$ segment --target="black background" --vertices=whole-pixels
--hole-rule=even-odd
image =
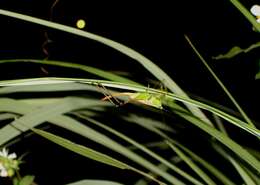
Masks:
[[[140,2],[136,1],[116,2],[95,1],[95,3],[78,0],[74,1],[62,0],[57,3],[53,10],[51,20],[74,27],[77,20],[83,18],[86,22],[86,30],[109,38],[124,44],[140,52],[153,61],[169,74],[182,88],[188,92],[228,106],[232,107],[225,95],[200,61],[195,55],[185,40],[183,35],[187,34],[226,86],[252,117],[257,118],[257,113],[254,108],[258,105],[257,97],[259,92],[258,81],[253,78],[258,70],[259,50],[257,49],[247,54],[242,54],[230,60],[212,61],[211,57],[226,52],[235,45],[245,48],[258,41],[259,34],[253,31],[250,24],[230,2],[224,0],[207,2],[199,1],[163,2],[163,3],[144,1]],[[47,56],[43,53],[42,45],[46,39],[44,35],[48,33],[49,39],[53,41],[46,46],[49,54],[49,59],[56,60],[62,60],[94,66],[108,71],[125,71],[129,73],[136,79],[148,85],[143,79],[151,78],[150,74],[144,71],[142,67],[134,61],[111,49],[96,42],[65,33],[11,18],[1,16],[1,36],[0,55],[1,59],[20,58],[32,58],[43,59]],[[1,0],[1,8],[45,19],[50,19],[50,8],[54,1],[38,1],[28,0],[24,1],[8,0]],[[46,76],[39,68],[29,64],[1,65],[1,79],[24,78]],[[76,70],[72,72],[65,69],[46,67],[45,69],[49,72],[48,76],[60,76],[87,77]],[[245,7],[250,8],[255,1],[246,1]]]

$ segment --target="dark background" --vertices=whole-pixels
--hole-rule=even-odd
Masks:
[[[88,2],[80,0],[71,1],[67,0],[60,0],[53,9],[52,15],[50,18],[50,8],[54,1],[50,0],[39,1],[27,0],[23,1],[11,0],[0,0],[1,8],[45,19],[51,19],[56,22],[71,26],[75,26],[77,19],[84,19],[86,23],[86,30],[109,38],[124,44],[138,51],[153,61],[169,74],[182,88],[188,92],[228,106],[232,107],[225,95],[186,42],[183,35],[187,34],[195,45],[230,91],[253,118],[258,116],[255,108],[258,104],[257,96],[259,91],[258,81],[253,78],[258,70],[259,48],[247,54],[242,54],[230,60],[212,61],[211,57],[226,52],[235,45],[245,48],[258,41],[259,34],[253,31],[251,25],[229,1],[221,0],[208,2],[202,1],[185,1],[169,3],[128,1],[119,3],[115,1],[102,1]],[[0,55],[1,59],[24,58],[32,58],[43,59],[47,57],[52,60],[61,60],[89,65],[112,71],[124,71],[141,82],[148,85],[147,79],[153,78],[148,72],[144,72],[143,68],[136,62],[121,54],[97,42],[29,23],[11,18],[1,16],[1,36]],[[47,74],[42,71],[40,67],[29,64],[9,64],[0,66],[1,79],[25,78],[47,76],[87,77],[85,73],[58,68],[46,66]],[[47,45],[48,57],[43,51],[42,46],[46,39],[46,32],[52,42]],[[255,1],[245,1],[245,7],[250,8]]]
[[[184,34],[188,35],[206,60],[247,113],[254,120],[259,121],[258,107],[259,103],[259,81],[254,78],[258,70],[259,49],[254,50],[247,54],[242,54],[232,59],[215,61],[210,57],[226,52],[235,45],[245,48],[259,40],[259,33],[254,32],[250,24],[228,0],[202,1],[204,0],[192,1],[153,2],[147,1],[125,1],[121,2],[111,1],[95,1],[95,3],[81,0],[61,0],[56,4],[50,18],[50,8],[54,1],[50,0],[0,0],[0,8],[45,19],[75,27],[76,21],[83,18],[86,22],[85,30],[111,39],[126,45],[138,51],[153,61],[170,75],[184,90],[193,95],[199,96],[226,106],[235,109],[232,104],[184,39]],[[147,85],[152,77],[148,72],[144,72],[143,68],[136,62],[121,54],[99,43],[83,38],[11,18],[0,16],[1,30],[0,59],[27,58],[45,59],[47,57],[51,60],[61,60],[89,65],[110,71],[124,71],[133,78]],[[79,71],[47,66],[43,67],[49,73],[47,74],[37,65],[21,63],[23,64],[0,64],[0,79],[28,78],[49,76],[72,77],[92,77],[87,74]],[[44,54],[42,46],[46,40],[45,33],[53,41],[47,45],[48,55]],[[242,2],[248,9],[256,2],[247,0]]]

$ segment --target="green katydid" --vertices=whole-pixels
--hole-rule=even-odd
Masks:
[[[111,99],[113,98],[116,102],[118,106],[121,106],[127,103],[132,102],[136,102],[145,105],[153,107],[160,109],[163,109],[162,102],[161,94],[154,94],[147,92],[123,92],[121,93],[115,93],[113,94],[109,93],[109,95],[105,94],[105,97],[100,100],[104,100],[102,101],[108,100],[114,104],[115,104]],[[128,100],[124,102],[121,102],[114,97],[122,97],[124,96],[128,97]],[[103,89],[104,89],[107,91],[105,87],[102,84]]]

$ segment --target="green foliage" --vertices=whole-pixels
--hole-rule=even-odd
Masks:
[[[258,42],[253,44],[247,48],[243,49],[238,46],[235,46],[230,49],[227,53],[218,55],[218,56],[212,58],[217,60],[224,59],[229,59],[234,57],[242,53],[247,53],[252,50],[256,48],[259,48],[260,46],[260,42]]]
[[[260,136],[260,132],[255,123],[249,118],[187,37],[186,38],[195,52],[234,104],[245,121],[214,106],[188,97],[184,91],[162,70],[152,61],[138,52],[122,44],[104,37],[63,25],[24,15],[0,9],[0,14],[49,27],[97,41],[110,47],[124,54],[138,62],[166,87],[172,92],[167,92],[160,90],[146,87],[132,80],[89,66],[67,62],[30,59],[1,60],[0,63],[8,63],[27,62],[45,65],[51,65],[81,70],[95,75],[102,79],[52,78],[37,78],[0,81],[0,123],[8,123],[0,127],[0,146],[13,145],[15,140],[24,133],[33,132],[61,146],[78,154],[113,167],[131,170],[147,178],[140,180],[136,184],[148,185],[151,180],[161,184],[173,184],[177,185],[192,184],[201,185],[205,184],[214,185],[219,183],[233,185],[239,175],[241,184],[257,184],[260,180],[260,168],[259,153],[257,148],[242,145],[232,137],[233,133],[229,135],[230,131],[225,129],[227,124],[231,128],[236,127],[245,140],[249,138],[258,143]],[[70,135],[58,136],[52,126],[63,129],[94,142],[97,148],[101,146],[107,149],[108,153],[91,148],[73,141]],[[116,107],[108,101],[101,101],[102,96],[99,85],[103,86],[111,93],[105,99],[117,99],[125,101],[124,105]],[[238,1],[232,0],[230,1],[242,12],[258,31],[260,30],[259,24],[255,24],[255,19]],[[109,180],[88,180],[78,181],[70,185],[105,184],[121,184]],[[23,178],[14,180],[14,184],[25,185],[33,184],[34,176],[26,176]],[[238,47],[218,58],[230,58],[242,52],[247,52],[249,48],[244,50]],[[201,154],[204,150],[214,155],[214,159],[218,160],[224,158],[225,162],[216,166],[213,161]],[[192,127],[196,136],[202,136],[203,139],[194,140],[189,134]],[[216,121],[211,121],[202,110],[217,117]],[[48,123],[51,132],[45,130],[41,127]],[[203,145],[203,151],[192,146],[198,144]],[[230,168],[229,173],[223,172],[228,164]],[[19,97],[21,92],[26,93],[28,97]],[[138,139],[137,134],[148,137],[143,139]],[[9,98],[14,92],[19,98]],[[250,47],[250,50],[258,47],[259,43]],[[157,144],[151,145],[146,143],[153,142],[155,138]],[[51,95],[60,91],[59,97]],[[183,142],[179,135],[189,142]],[[134,128],[134,133],[126,132]],[[137,176],[131,183],[141,177]],[[83,166],[91,170],[91,166]],[[128,97],[121,97],[122,93]],[[32,95],[38,95],[34,99]],[[69,96],[65,95],[69,91]]]

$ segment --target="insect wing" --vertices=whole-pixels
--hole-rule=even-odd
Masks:
[[[129,97],[133,100],[143,104],[157,108],[162,109],[162,103],[160,99],[160,98],[157,97],[149,93],[145,93],[144,92],[140,93],[135,93],[131,96]]]

